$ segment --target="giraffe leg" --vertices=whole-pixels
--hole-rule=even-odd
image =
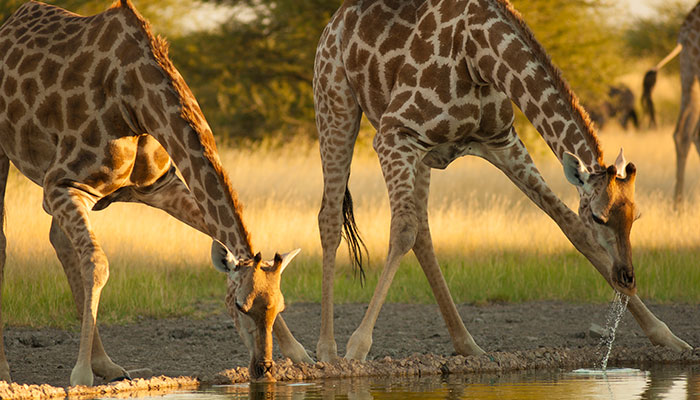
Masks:
[[[593,239],[580,233],[584,232],[580,225],[580,220],[550,189],[540,174],[522,142],[515,137],[511,146],[499,149],[490,149],[471,144],[470,154],[479,155],[491,162],[505,173],[513,183],[556,222],[575,247],[587,258],[612,287],[611,278],[608,273],[610,261],[607,257],[600,257]],[[665,346],[678,351],[692,348],[688,344],[674,335],[667,326],[650,312],[636,294],[628,301],[628,308],[652,343]]]
[[[203,233],[208,235],[208,231],[203,217],[195,199],[191,192],[177,174],[175,168],[171,167],[156,183],[148,187],[134,188],[123,188],[128,190],[119,194],[109,201],[137,201],[162,210],[170,215]],[[283,354],[295,363],[304,362],[312,363],[312,360],[301,343],[297,341],[289,330],[280,313],[276,318],[273,330],[278,339],[280,348]],[[237,310],[230,311],[230,313],[239,327]],[[245,334],[241,334],[247,347],[251,349]],[[98,205],[103,208],[109,205],[99,201]]]
[[[647,308],[639,297],[637,295],[630,297],[627,307],[645,334],[653,344],[666,347],[679,352],[693,349],[690,345],[672,333],[672,332],[664,322],[660,320]]]
[[[6,258],[6,237],[4,231],[4,220],[5,222],[4,205],[5,193],[8,175],[10,160],[0,151],[0,379],[9,383],[11,381],[9,365],[6,358],[4,347],[3,333],[2,306],[1,302],[2,298],[2,290],[4,282],[4,269]]]
[[[420,160],[419,154],[416,150],[411,152],[399,151],[395,149],[413,149],[412,144],[406,138],[405,132],[398,129],[382,129],[374,138],[374,147],[378,155],[389,193],[391,212],[390,240],[388,254],[385,265],[363,319],[348,341],[345,358],[350,359],[365,360],[372,343],[372,332],[382,306],[385,300],[401,259],[415,244],[418,229],[418,225],[414,195],[416,165]]]
[[[84,292],[78,256],[68,238],[59,226],[55,218],[53,218],[50,230],[50,241],[63,267],[69,283],[72,292],[79,316],[83,316],[84,298]],[[113,362],[106,353],[100,338],[98,327],[95,326],[92,346],[91,361],[92,370],[94,374],[101,377],[107,381],[111,381],[123,378],[129,378],[129,374],[121,367]]]
[[[101,291],[108,279],[109,273],[107,258],[92,231],[88,217],[88,205],[94,204],[94,198],[82,191],[69,186],[55,185],[49,182],[44,185],[44,208],[52,216],[68,238],[78,257],[80,268],[81,281],[84,292],[83,308],[81,320],[81,327],[80,344],[77,361],[72,371],[70,381],[71,386],[86,385],[91,386],[93,382],[92,363],[92,353],[95,333],[97,313]]]
[[[316,349],[316,358],[321,361],[331,361],[337,358],[337,346],[334,336],[334,305],[333,301],[334,289],[334,276],[336,255],[341,239],[341,231],[343,223],[343,213],[342,208],[347,186],[354,147],[360,127],[361,111],[354,98],[347,81],[328,80],[315,82],[315,90],[316,122],[319,134],[319,144],[322,163],[324,187],[321,207],[318,216],[318,222],[323,254],[322,302],[320,334]],[[344,76],[341,70],[335,75]]]
[[[430,168],[423,163],[419,163],[417,167],[415,196],[418,219],[418,228],[416,240],[413,250],[429,282],[451,337],[456,353],[463,355],[475,355],[484,353],[467,330],[458,312],[441,270],[435,254],[430,232],[427,209],[428,204],[430,177]]]
[[[683,90],[681,102],[681,109],[673,136],[676,152],[676,180],[674,190],[674,209],[679,210],[682,206],[686,164],[690,145],[692,141],[692,136],[696,131],[700,118],[700,84],[694,80],[687,90]]]

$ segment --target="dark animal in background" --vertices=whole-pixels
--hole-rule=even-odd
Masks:
[[[626,131],[630,121],[636,130],[639,126],[639,121],[637,113],[635,109],[635,96],[631,89],[625,85],[618,85],[616,86],[610,86],[606,100],[598,104],[585,107],[588,112],[591,119],[600,130],[610,119],[616,119]]]

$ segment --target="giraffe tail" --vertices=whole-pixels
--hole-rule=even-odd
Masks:
[[[349,190],[346,185],[345,195],[343,201],[343,225],[342,236],[345,240],[348,246],[348,250],[350,257],[351,263],[356,274],[359,272],[361,286],[363,286],[366,279],[363,264],[363,251],[369,260],[368,250],[363,240],[360,236],[354,217],[353,204],[352,198]]]
[[[647,71],[644,77],[643,82],[643,92],[641,98],[641,103],[643,111],[649,115],[650,121],[650,127],[656,127],[655,110],[653,102],[651,95],[653,89],[656,83],[657,75],[657,69],[652,69]]]

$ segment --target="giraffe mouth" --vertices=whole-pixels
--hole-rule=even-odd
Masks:
[[[632,296],[636,295],[636,280],[633,268],[625,265],[614,264],[613,269],[613,274],[612,278],[615,289],[621,293],[628,296]]]
[[[255,364],[251,373],[251,381],[256,382],[276,382],[273,373],[274,362],[269,360],[264,360]]]

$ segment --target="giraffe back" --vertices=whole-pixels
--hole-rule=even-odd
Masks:
[[[126,185],[149,185],[170,168],[170,158],[162,147],[151,137],[145,136],[146,129],[137,122],[141,116],[133,106],[147,96],[149,84],[161,84],[163,73],[146,61],[149,57],[147,41],[140,32],[142,28],[132,8],[116,6],[95,16],[83,17],[51,5],[29,1],[19,8],[0,29],[0,144],[2,152],[30,179],[42,186],[47,182],[67,181],[78,182],[98,198]]]

